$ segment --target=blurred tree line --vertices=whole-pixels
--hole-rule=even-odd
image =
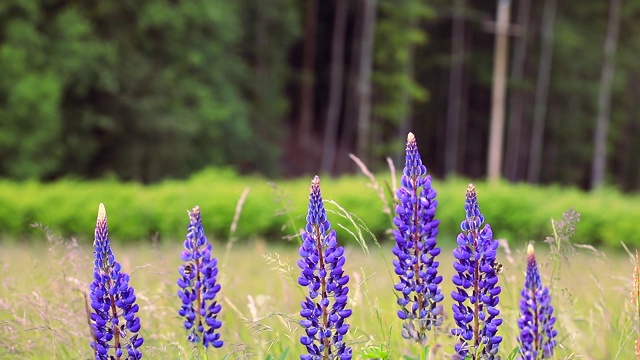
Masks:
[[[587,1],[579,2],[516,0],[478,1],[462,0],[249,0],[227,1],[183,0],[2,0],[0,10],[0,177],[49,180],[67,176],[90,178],[108,176],[145,182],[184,177],[206,166],[230,165],[242,172],[257,172],[272,176],[288,176],[319,172],[338,174],[355,170],[347,154],[354,153],[377,170],[385,168],[384,157],[393,156],[399,167],[407,131],[415,132],[430,172],[440,176],[458,174],[480,178],[486,174],[489,136],[497,2],[510,3],[509,43],[502,174],[507,180],[540,183],[558,182],[587,188],[604,182],[631,191],[640,187],[640,120],[640,57],[640,37],[630,36],[639,32],[640,0]]]

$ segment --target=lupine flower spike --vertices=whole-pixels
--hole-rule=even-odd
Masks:
[[[188,333],[187,339],[193,343],[200,343],[206,348],[211,345],[216,348],[222,347],[223,343],[218,330],[223,323],[217,319],[222,307],[215,298],[222,287],[217,282],[217,260],[212,254],[212,246],[205,236],[201,220],[200,208],[196,206],[188,212],[190,220],[184,246],[185,250],[181,254],[181,260],[185,263],[178,268],[180,277],[177,281],[179,288],[178,295],[182,302],[179,315],[184,318],[184,326]]]
[[[631,299],[634,309],[636,316],[638,316],[638,320],[640,321],[640,278],[639,274],[640,270],[640,257],[636,248],[635,255],[635,264],[633,272],[633,289],[631,293]],[[635,341],[635,353],[638,360],[640,360],[640,329],[636,329],[638,335]]]
[[[96,360],[132,360],[141,359],[142,355],[139,349],[143,342],[143,338],[138,335],[140,328],[140,319],[136,315],[139,309],[134,292],[134,288],[129,285],[129,275],[121,271],[121,265],[117,262],[111,248],[108,233],[107,217],[104,205],[100,203],[98,213],[94,241],[94,279],[90,286],[90,295],[92,312],[90,316],[93,339],[91,346],[94,350]]]
[[[548,288],[543,286],[537,264],[533,245],[529,243],[527,251],[527,264],[524,287],[521,292],[520,309],[521,316],[518,321],[518,326],[520,330],[520,334],[518,340],[520,347],[518,359],[529,360],[547,359],[553,357],[554,348],[556,343],[555,338],[558,332],[552,328],[556,320],[553,314],[553,308],[550,304],[551,297]]]
[[[405,165],[401,181],[401,187],[395,192],[399,202],[395,209],[396,215],[393,220],[397,229],[393,232],[396,243],[392,251],[396,257],[393,261],[395,272],[400,278],[393,288],[400,293],[396,302],[401,306],[397,316],[404,321],[402,333],[403,337],[425,345],[427,341],[427,331],[442,324],[442,305],[443,295],[439,286],[443,278],[437,273],[439,262],[434,260],[441,250],[437,245],[436,238],[438,231],[439,220],[434,219],[437,204],[436,193],[431,184],[431,178],[421,160],[414,134],[409,133],[407,137]]]
[[[353,313],[350,309],[346,309],[347,301],[349,276],[344,274],[343,267],[345,263],[344,248],[337,243],[336,234],[327,218],[321,194],[319,177],[315,176],[311,182],[310,191],[310,196],[306,228],[302,235],[302,244],[299,250],[301,258],[297,261],[302,273],[297,282],[308,289],[308,297],[301,303],[302,309],[299,314],[304,318],[299,324],[305,329],[306,335],[300,338],[300,343],[306,346],[308,353],[300,356],[300,360],[346,360],[352,358],[352,349],[346,345],[343,338],[350,326],[344,321]]]
[[[456,288],[451,295],[455,302],[452,307],[454,319],[457,327],[452,329],[451,333],[459,339],[454,348],[456,353],[453,359],[462,359],[466,358],[488,360],[497,359],[497,353],[502,337],[497,335],[497,331],[502,322],[498,316],[500,312],[497,307],[501,288],[497,286],[498,280],[496,256],[498,241],[493,239],[493,234],[489,224],[481,227],[485,220],[479,209],[475,187],[471,184],[467,187],[465,208],[466,218],[461,224],[462,233],[458,234],[457,241],[458,246],[453,252],[455,259],[453,266],[456,272],[452,279]]]

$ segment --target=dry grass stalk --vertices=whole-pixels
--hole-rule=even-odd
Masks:
[[[638,316],[638,319],[640,319],[640,279],[639,275],[640,269],[640,257],[636,248],[635,255],[635,264],[633,272],[633,290],[630,295],[631,295],[631,300],[635,311]],[[635,341],[635,353],[638,360],[640,360],[640,328],[637,328],[638,336]]]

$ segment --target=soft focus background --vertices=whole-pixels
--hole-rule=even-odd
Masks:
[[[640,0],[566,2],[521,0],[515,1],[371,0],[171,1],[165,0],[103,1],[4,0],[0,7],[0,233],[12,239],[33,239],[32,224],[39,223],[64,236],[90,237],[98,202],[104,202],[115,227],[115,241],[182,238],[186,210],[200,204],[206,228],[220,239],[228,238],[235,206],[245,188],[250,188],[238,228],[240,238],[262,237],[272,241],[296,233],[303,225],[283,230],[282,200],[287,198],[289,215],[300,221],[306,208],[309,179],[320,173],[325,194],[358,216],[384,241],[391,211],[373,203],[392,201],[397,174],[389,173],[388,158],[399,172],[402,167],[407,132],[415,133],[424,162],[437,181],[443,232],[453,238],[457,232],[467,182],[477,182],[479,196],[498,236],[524,242],[545,237],[549,230],[549,221],[571,207],[584,215],[578,234],[586,244],[640,243],[635,230],[640,184],[640,88],[640,36]],[[379,178],[377,192],[364,186],[371,183],[351,154]]]
[[[99,202],[105,203],[115,255],[130,275],[140,304],[145,359],[193,359],[177,311],[180,300],[176,297],[179,256],[189,220],[185,210],[200,205],[205,230],[220,261],[223,349],[210,352],[210,359],[247,359],[294,358],[302,354],[299,305],[305,294],[297,283],[299,234],[305,223],[311,177],[319,173],[329,218],[347,250],[345,270],[351,276],[349,305],[355,310],[347,340],[359,357],[373,349],[386,350],[392,360],[421,350],[401,339],[391,266],[393,195],[402,171],[407,133],[413,132],[437,193],[445,311],[451,310],[452,251],[464,213],[465,188],[475,182],[480,208],[501,244],[498,257],[506,270],[501,274],[504,358],[516,347],[519,291],[522,287],[526,244],[535,241],[544,283],[551,284],[558,320],[558,359],[634,359],[634,341],[640,332],[637,302],[631,303],[633,249],[639,247],[640,159],[640,0],[495,0],[0,0],[0,359],[71,359],[91,357],[84,296],[92,277],[92,239]],[[448,358],[453,348],[450,317],[439,335],[435,359]],[[570,207],[581,214],[569,231],[557,231]]]
[[[112,178],[150,183],[169,178],[184,178],[205,167],[226,165],[245,173],[257,173],[272,177],[352,173],[356,168],[347,155],[352,152],[375,170],[385,167],[385,156],[400,159],[407,131],[414,132],[430,170],[437,176],[456,174],[477,178],[489,174],[489,151],[496,153],[492,173],[513,181],[572,185],[587,189],[606,183],[628,192],[640,189],[640,108],[640,36],[640,0],[533,1],[357,0],[184,1],[172,0],[111,1],[3,0],[0,11],[0,176],[11,179]]]

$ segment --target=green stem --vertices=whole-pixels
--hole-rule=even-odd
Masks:
[[[479,332],[480,325],[479,322],[479,303],[480,299],[479,280],[479,262],[475,260],[474,266],[474,273],[473,292],[476,298],[474,305],[474,325],[473,329],[474,335],[474,348],[477,349],[480,343]],[[475,255],[478,251],[478,235],[476,230],[472,230],[473,244],[473,252],[472,257],[475,259]]]
[[[419,243],[419,233],[420,235],[418,212],[418,206],[419,200],[413,206],[412,223],[416,226],[416,230],[412,234],[414,249],[414,255],[416,258],[416,262],[414,265],[414,276],[416,284],[416,287],[420,286],[422,280],[419,273],[422,265],[421,262],[421,255],[418,247]],[[425,305],[425,300],[423,294],[417,294],[417,300],[418,318],[420,318],[420,311]],[[424,326],[425,322],[419,322],[420,326],[417,340],[420,341],[426,334],[426,327]],[[418,199],[418,189],[414,186],[417,182],[417,175],[412,180],[414,196]]]
[[[319,260],[319,269],[324,269],[325,266],[324,261],[324,254],[322,240],[322,235],[323,235],[320,231],[320,225],[314,225],[313,228],[314,237],[316,241],[316,246],[318,250]],[[329,353],[331,344],[329,338],[323,338],[323,345],[325,346],[324,350],[323,359],[329,359]],[[328,309],[326,306],[322,306],[322,322],[324,329],[328,328]],[[321,284],[321,290],[322,298],[327,298],[326,287],[326,277],[320,278]]]
[[[561,241],[559,238],[555,222],[552,218],[551,220],[553,235],[555,240],[556,246],[556,250],[554,255],[552,251],[554,259],[554,264],[551,277],[550,284],[550,289],[549,287],[550,294],[553,294],[555,280],[559,273],[561,268],[560,253],[561,255]]]

